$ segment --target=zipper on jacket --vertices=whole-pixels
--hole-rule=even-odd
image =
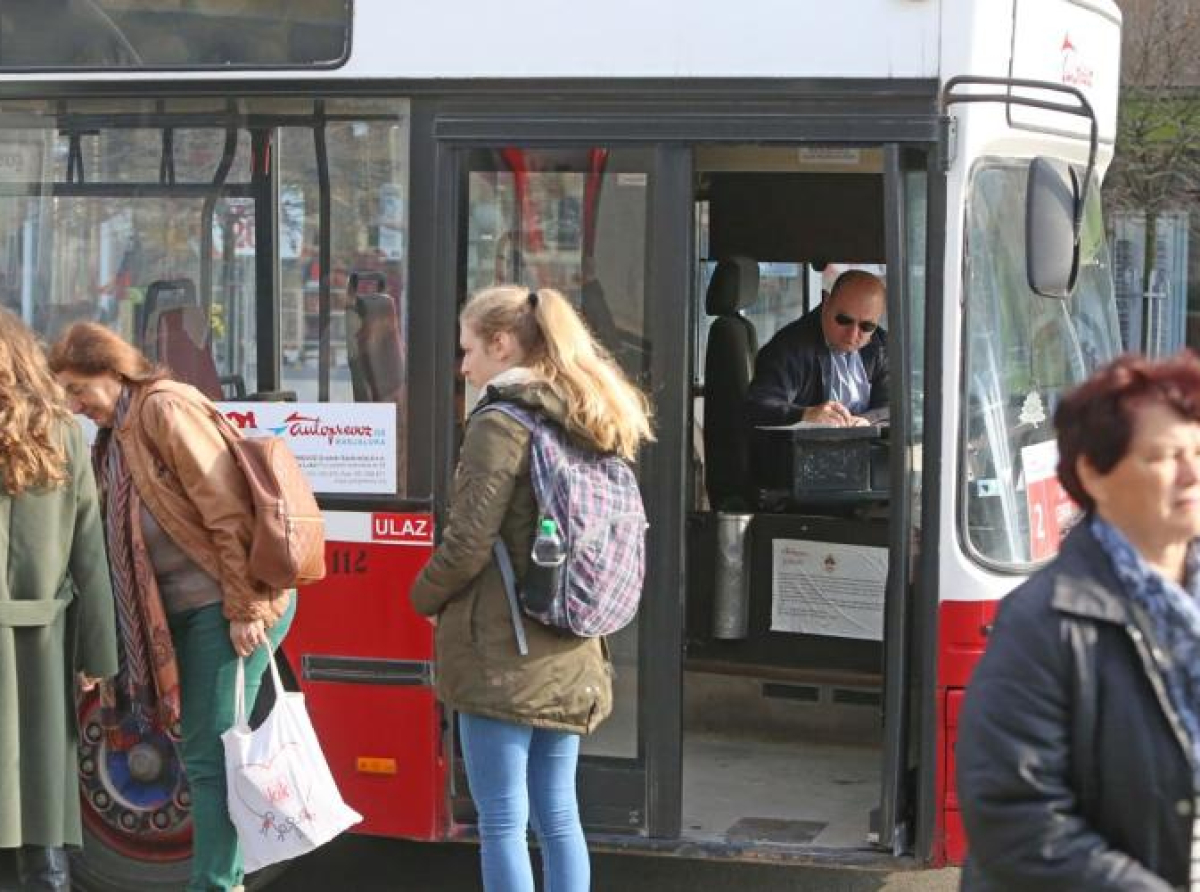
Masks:
[[[1190,738],[1181,724],[1163,683],[1164,668],[1155,656],[1158,646],[1148,647],[1146,634],[1136,624],[1131,622],[1124,627],[1136,650],[1143,664],[1143,668],[1182,750],[1193,777],[1193,789],[1195,785],[1196,768],[1192,745]]]

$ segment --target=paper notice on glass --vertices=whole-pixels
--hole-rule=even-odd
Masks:
[[[882,547],[846,545],[802,540],[775,539],[772,544],[772,631],[799,633],[882,641],[885,591],[887,571],[887,549]]]

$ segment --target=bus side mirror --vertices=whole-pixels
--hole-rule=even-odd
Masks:
[[[1026,201],[1026,261],[1028,282],[1033,292],[1046,297],[1067,298],[1073,290],[1078,269],[1078,241],[1075,229],[1076,205],[1079,200],[1073,172],[1064,161],[1038,156],[1030,162]]]

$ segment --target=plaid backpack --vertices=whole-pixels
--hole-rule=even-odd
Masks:
[[[561,427],[540,414],[509,402],[496,401],[481,408],[501,412],[519,421],[531,432],[530,463],[532,486],[541,519],[553,519],[566,545],[566,556],[551,600],[545,611],[534,611],[520,600],[510,559],[503,541],[498,539],[493,549],[504,578],[520,652],[527,653],[520,618],[522,612],[542,623],[585,638],[612,634],[627,625],[637,612],[644,577],[646,517],[637,481],[629,464],[617,456],[588,450],[570,441]]]

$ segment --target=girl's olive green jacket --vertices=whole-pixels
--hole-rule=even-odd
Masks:
[[[62,425],[69,463],[69,479],[62,487],[10,496],[0,489],[0,544],[6,571],[0,575],[0,849],[29,845],[81,845],[78,773],[76,762],[75,675],[78,671],[94,677],[111,677],[117,672],[117,645],[114,629],[114,603],[93,474],[79,425],[72,418]]]
[[[505,541],[519,581],[528,567],[537,514],[529,470],[529,432],[520,422],[499,411],[475,411],[467,424],[447,520],[440,543],[411,590],[412,604],[422,614],[437,617],[436,648],[436,684],[439,698],[454,710],[544,728],[587,734],[612,711],[611,672],[603,640],[578,638],[525,618],[529,655],[519,655],[502,579],[491,551],[497,536]],[[489,388],[484,400],[502,398],[542,411],[555,420],[565,417],[564,405],[541,384],[531,383]]]

